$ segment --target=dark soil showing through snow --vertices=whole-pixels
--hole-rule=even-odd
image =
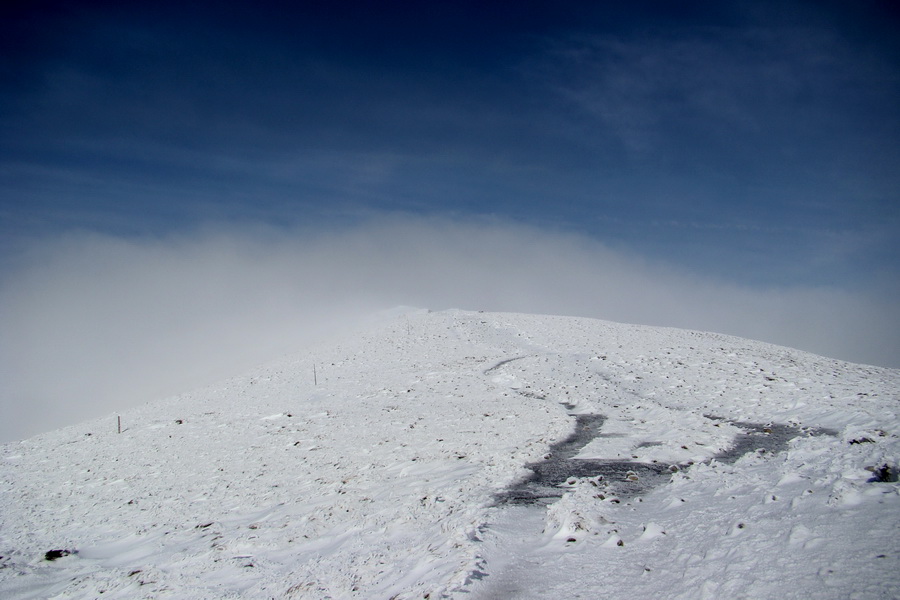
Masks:
[[[746,432],[736,437],[731,448],[723,451],[712,458],[731,465],[748,452],[775,453],[786,450],[789,442],[802,434],[811,436],[826,435],[837,435],[836,431],[823,428],[804,428],[776,423],[764,424],[728,421],[731,424],[742,429]],[[726,421],[722,418],[707,415],[707,418]]]
[[[604,415],[582,414],[576,416],[576,428],[571,436],[553,445],[545,460],[527,465],[533,474],[499,496],[499,503],[525,504],[548,503],[562,496],[566,489],[566,483],[575,478],[602,477],[611,492],[622,497],[635,496],[663,482],[671,473],[669,465],[613,460],[593,460],[572,458],[587,444],[599,435],[605,419]]]
[[[544,461],[527,464],[532,474],[498,497],[498,504],[548,504],[561,497],[575,480],[581,478],[599,478],[609,493],[621,498],[632,498],[668,481],[672,473],[688,466],[615,460],[575,459],[579,451],[595,438],[603,436],[600,432],[606,417],[596,414],[578,414],[574,434],[552,446]],[[714,456],[713,460],[732,464],[749,452],[776,453],[785,450],[789,442],[800,435],[836,435],[836,431],[820,428],[813,429],[775,423],[765,424],[728,421],[746,432],[736,437],[732,446]],[[706,415],[710,419],[725,420],[718,417]]]

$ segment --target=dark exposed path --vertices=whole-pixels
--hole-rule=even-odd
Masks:
[[[601,478],[607,492],[619,498],[634,497],[668,481],[672,473],[688,466],[615,460],[580,459],[574,458],[582,448],[594,439],[603,435],[601,431],[606,417],[596,414],[576,414],[576,427],[572,435],[552,446],[546,460],[526,465],[533,472],[529,476],[498,496],[498,504],[548,504],[561,497],[568,488],[567,482],[573,482],[579,478]],[[813,429],[781,424],[764,424],[727,421],[745,431],[736,437],[732,446],[710,459],[731,464],[749,452],[776,453],[785,450],[790,440],[801,435],[835,435],[834,431],[819,428]],[[720,417],[706,416],[712,419],[726,421]]]
[[[705,415],[709,419],[725,421],[745,431],[736,437],[732,446],[714,456],[713,459],[728,464],[732,464],[749,452],[776,453],[786,450],[789,442],[800,435],[814,436],[823,435],[838,435],[836,431],[824,428],[806,428],[776,423],[764,424],[729,421],[723,418]]]
[[[602,477],[609,491],[619,496],[626,497],[637,495],[663,482],[671,473],[668,465],[615,460],[573,459],[581,449],[598,436],[605,421],[604,415],[583,414],[576,416],[576,428],[571,436],[551,446],[550,452],[545,460],[527,465],[532,474],[498,497],[499,503],[529,504],[540,503],[549,503],[563,495],[567,488],[566,483],[574,478]]]

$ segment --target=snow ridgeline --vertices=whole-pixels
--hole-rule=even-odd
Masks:
[[[536,598],[553,597],[656,598],[898,598],[900,488],[889,480],[898,462],[898,371],[846,363],[768,344],[708,333],[617,324],[594,320],[530,315],[416,311],[343,341],[262,368],[215,386],[124,412],[119,435],[115,415],[0,447],[0,592],[2,598]],[[631,499],[619,498],[597,477],[572,478],[562,498],[550,506],[506,506],[496,500],[575,427],[574,414],[605,416],[600,435],[581,449],[576,459],[625,460],[682,467],[667,482]],[[799,435],[781,452],[752,452],[731,463],[717,460],[742,432],[734,421],[831,429],[836,435]]]

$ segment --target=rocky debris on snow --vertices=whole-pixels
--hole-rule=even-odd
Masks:
[[[44,556],[44,560],[49,561],[54,561],[67,556],[77,553],[77,551],[64,549],[55,549],[46,552]]]
[[[896,468],[887,464],[885,464],[880,467],[867,467],[866,469],[874,473],[874,477],[869,480],[870,482],[887,483],[893,483],[898,482],[898,472]]]

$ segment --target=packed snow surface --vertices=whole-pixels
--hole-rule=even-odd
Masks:
[[[508,314],[411,311],[374,325],[370,329],[213,386],[125,412],[103,418],[0,447],[0,598],[48,598],[432,598],[898,598],[900,494],[896,477],[900,448],[897,410],[900,372],[833,360],[781,347],[716,334],[618,324],[586,319]],[[575,431],[577,415],[598,415],[599,431],[567,461],[620,461],[656,465],[665,477],[630,494],[610,477],[583,473],[557,485],[559,497],[533,503],[506,502],[503,494],[534,474],[533,469]],[[760,436],[793,431],[780,445],[734,451],[752,423]],[[638,484],[642,474],[633,469],[626,479]]]

